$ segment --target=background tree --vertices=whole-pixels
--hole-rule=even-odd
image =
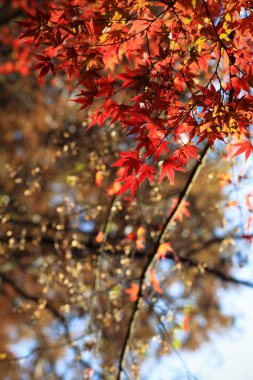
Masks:
[[[28,9],[37,16],[21,23],[26,27],[26,34],[44,54],[36,54],[41,84],[25,68],[28,62],[32,67],[31,47],[14,38],[20,26],[11,24],[21,13],[18,2],[3,2],[2,42],[1,113],[2,134],[1,165],[1,300],[2,308],[1,371],[7,379],[75,378],[139,378],[139,367],[148,351],[157,356],[181,348],[196,349],[212,330],[229,326],[232,316],[223,315],[217,295],[218,288],[233,284],[253,287],[251,283],[230,276],[234,266],[243,264],[247,257],[232,245],[235,240],[250,240],[251,193],[246,198],[249,216],[245,226],[225,224],[226,206],[236,206],[229,195],[220,191],[226,183],[232,189],[246,179],[247,173],[232,173],[228,159],[221,144],[213,152],[202,142],[205,138],[213,145],[214,140],[233,134],[250,139],[249,116],[251,111],[250,68],[243,61],[251,59],[248,55],[251,12],[244,1],[234,5],[211,2],[135,3],[113,5],[109,3],[88,4],[58,1],[54,3],[38,2],[39,9]],[[75,79],[81,83],[79,103],[88,108],[86,121],[75,104],[69,100]],[[158,167],[162,167],[160,178],[167,175],[170,181],[152,185],[152,179]],[[248,156],[252,145],[248,142],[239,142],[239,150]],[[50,71],[59,73],[54,77],[42,78]],[[200,35],[204,29],[209,31],[205,40]],[[25,347],[30,347],[29,354],[23,354]],[[228,77],[222,83],[220,78],[227,73]],[[170,186],[174,179],[176,170],[176,186]],[[134,194],[142,181],[141,191]],[[72,78],[67,81],[64,71]],[[154,347],[153,336],[158,342]]]

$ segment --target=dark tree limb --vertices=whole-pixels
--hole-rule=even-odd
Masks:
[[[245,280],[236,278],[230,275],[225,273],[219,269],[210,267],[205,265],[205,263],[202,264],[202,263],[196,260],[192,259],[188,257],[178,256],[179,262],[186,264],[186,266],[199,269],[201,268],[201,272],[204,274],[207,273],[221,280],[221,281],[233,284],[240,285],[251,288],[253,289],[253,282],[252,282]],[[172,254],[166,254],[166,259],[173,260],[174,262],[175,258]]]
[[[196,163],[189,178],[186,183],[179,197],[178,202],[170,214],[166,219],[162,229],[159,235],[155,244],[152,257],[148,261],[144,267],[140,279],[139,292],[138,297],[134,304],[132,313],[129,321],[127,330],[125,338],[123,343],[122,350],[120,354],[118,371],[117,380],[120,380],[122,371],[123,371],[127,355],[130,349],[131,339],[133,335],[138,315],[142,305],[144,297],[145,285],[146,279],[148,274],[153,267],[156,261],[156,254],[159,247],[161,243],[165,241],[166,236],[169,229],[173,224],[182,204],[187,198],[201,170],[204,165],[205,161],[210,150],[210,146],[207,144],[204,148],[201,155],[200,159]]]
[[[73,340],[71,336],[66,318],[50,303],[47,301],[45,308],[46,309],[61,323],[64,329],[64,338],[67,344],[73,349],[74,353],[80,357],[79,347],[72,345]],[[33,302],[39,305],[40,297],[31,294],[27,292],[20,287],[19,287],[15,281],[5,274],[4,273],[0,273],[0,279],[2,282],[7,284],[12,287],[13,290],[18,294],[25,299]],[[81,357],[79,360],[83,367],[89,367],[86,362]],[[32,353],[37,351],[41,349],[39,348],[34,349],[36,350],[32,350],[30,354],[25,357],[26,358],[33,354]],[[48,348],[43,348],[46,349],[50,349],[50,347],[46,347]]]
[[[5,274],[4,273],[0,273],[0,280],[4,283],[12,287],[13,290],[24,299],[29,300],[39,305],[40,297],[36,296],[32,294],[28,293],[22,288],[11,278]],[[45,307],[50,313],[62,323],[65,324],[66,320],[63,316],[54,306],[47,302],[46,306]]]

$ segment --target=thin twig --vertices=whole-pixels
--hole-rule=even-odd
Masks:
[[[115,205],[118,199],[118,198],[117,194],[112,200],[109,207],[107,216],[106,217],[103,230],[103,239],[100,247],[98,251],[97,262],[95,273],[94,292],[94,297],[92,303],[91,323],[94,325],[96,312],[97,309],[99,304],[98,299],[100,292],[101,286],[100,282],[102,265],[103,255],[104,249],[106,245],[107,240],[111,225],[115,207]],[[101,333],[99,329],[98,334]],[[99,338],[97,341],[99,342]],[[92,324],[91,327],[92,329]]]

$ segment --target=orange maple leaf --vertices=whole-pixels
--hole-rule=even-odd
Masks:
[[[115,181],[115,182],[112,183],[107,190],[107,192],[109,196],[113,196],[118,194],[121,188],[121,184],[120,183]]]
[[[102,243],[104,236],[104,232],[103,231],[99,231],[95,239],[97,243],[100,243],[98,244]]]
[[[184,317],[183,324],[183,328],[187,333],[189,330],[189,319],[190,321],[189,315],[185,315]]]
[[[101,187],[103,180],[103,175],[102,171],[98,171],[96,172],[95,181],[97,186],[100,187]]]
[[[125,293],[129,294],[130,298],[131,301],[134,302],[138,299],[139,290],[140,288],[138,284],[134,283],[132,283],[131,287],[127,289],[125,289]]]
[[[182,222],[184,216],[190,217],[190,213],[187,208],[190,204],[188,201],[183,201],[179,207],[176,214],[175,219],[176,220],[180,222]],[[173,198],[172,200],[172,204],[171,208],[169,212],[169,216],[171,213],[176,207],[178,203],[178,198]]]
[[[145,240],[146,231],[144,227],[140,226],[137,230],[137,231],[136,235],[137,233],[136,246],[137,250],[143,250],[145,247],[145,242],[146,238]]]
[[[149,274],[149,278],[150,282],[153,287],[153,288],[157,293],[162,294],[163,292],[163,291],[160,286],[159,282],[156,277],[155,274],[154,270],[150,270]]]
[[[163,259],[165,259],[167,252],[174,252],[174,249],[172,248],[170,243],[168,242],[167,242],[160,244],[160,245],[158,249],[156,255],[158,260]]]

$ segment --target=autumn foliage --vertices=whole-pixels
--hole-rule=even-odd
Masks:
[[[27,255],[18,268],[0,274],[0,278],[12,300],[16,294],[33,302],[35,318],[39,319],[45,309],[63,325],[67,344],[72,345],[65,314],[70,311],[75,315],[88,316],[89,326],[83,335],[101,333],[100,348],[103,371],[113,374],[108,379],[123,379],[125,368],[129,367],[134,378],[138,378],[138,371],[129,359],[129,352],[138,357],[144,355],[147,342],[155,334],[153,326],[167,312],[166,305],[175,302],[172,321],[168,317],[169,333],[162,328],[160,352],[166,352],[169,340],[173,349],[178,349],[177,328],[185,333],[185,347],[197,348],[200,343],[191,329],[198,325],[196,309],[177,305],[169,289],[178,281],[182,284],[184,301],[191,297],[191,289],[202,289],[194,301],[207,320],[218,320],[221,325],[228,321],[217,312],[216,283],[200,276],[213,276],[226,283],[241,284],[252,287],[251,283],[230,277],[232,254],[223,255],[223,250],[229,250],[232,237],[251,243],[253,213],[252,190],[246,190],[241,211],[238,199],[226,198],[221,192],[228,187],[237,190],[241,182],[249,177],[245,170],[237,173],[229,168],[241,154],[241,161],[250,161],[252,152],[253,70],[253,13],[251,0],[161,0],[97,0],[13,0],[1,2],[0,34],[0,81],[7,80],[6,95],[0,94],[0,102],[4,105],[3,132],[5,146],[3,172],[0,200],[3,245],[13,254],[27,251]],[[223,203],[224,210],[239,207],[241,216],[246,215],[243,228],[226,229],[222,237],[217,232],[218,214],[212,219],[208,213],[217,212],[219,202]],[[27,105],[11,120],[7,118],[20,107],[20,101],[29,91],[34,93],[28,103],[34,104],[28,113],[29,123],[25,119]],[[38,273],[31,275],[26,266],[34,268],[33,253],[44,268],[42,279]],[[28,275],[28,283],[34,294],[24,291],[18,294],[20,279]],[[84,363],[84,379],[92,378],[96,365]],[[170,276],[163,276],[166,259],[171,260]],[[153,305],[159,297],[163,301],[160,315]],[[205,168],[207,156],[214,154],[211,161],[212,172]],[[204,174],[192,195],[192,189],[203,168]],[[223,248],[215,256],[213,247],[220,244]],[[94,341],[86,343],[89,352],[93,352]],[[65,196],[57,202],[57,187]],[[108,349],[108,344],[113,338],[116,344]],[[7,100],[11,85],[13,99]],[[49,321],[41,318],[44,327]],[[43,255],[36,251],[41,247]],[[55,256],[51,259],[51,248]]]
[[[124,168],[118,181],[123,184],[120,193],[131,190],[133,196],[145,178],[152,184],[154,176],[162,181],[166,176],[173,185],[175,172],[184,171],[190,159],[198,159],[198,153],[205,140],[212,146],[217,139],[227,143],[233,138],[239,148],[235,154],[245,153],[247,159],[252,150],[249,127],[252,120],[252,96],[250,92],[252,85],[252,14],[249,1],[226,2],[201,0],[183,1],[97,1],[45,1],[31,4],[22,1],[26,19],[18,21],[21,33],[15,47],[22,58],[28,51],[33,61],[33,70],[37,71],[39,80],[43,81],[46,75],[66,75],[76,94],[71,98],[80,104],[82,109],[87,109],[87,122],[89,128],[96,124],[103,128],[115,122],[133,142],[131,151],[123,151],[120,158],[114,165]]]

